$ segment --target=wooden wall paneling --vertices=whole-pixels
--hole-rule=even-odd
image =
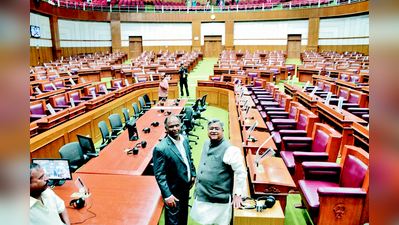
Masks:
[[[229,96],[227,91],[225,92],[223,92],[219,93],[219,99],[221,108],[227,111],[228,111],[229,107]]]
[[[69,131],[68,132],[69,143],[72,142],[77,142],[78,140],[76,134],[85,135],[83,136],[90,135],[88,136],[92,137],[91,125],[89,119],[88,121],[81,123],[79,123],[79,126]]]
[[[59,149],[66,144],[66,142],[64,138],[64,134],[62,134],[50,142],[48,142],[43,146],[40,149],[40,151],[31,151],[31,158],[61,158],[59,153]]]
[[[143,52],[144,50],[149,51],[154,51],[155,53],[160,51],[160,50],[164,51],[168,50],[170,52],[180,51],[185,50],[183,51],[190,52],[192,50],[192,46],[167,46],[167,49],[166,46],[143,46]],[[145,43],[145,39],[143,42]]]
[[[369,55],[369,45],[319,45],[319,51],[335,51],[341,53],[346,51],[350,51],[350,52],[354,51],[365,54],[365,55]]]
[[[42,63],[44,63],[49,62],[53,60],[53,55],[52,48],[50,47],[41,47],[40,45],[38,50],[36,46],[30,46],[30,64],[31,66],[35,66],[39,64],[42,65]]]
[[[60,49],[61,51],[61,55],[65,57],[70,57],[71,55],[75,55],[83,53],[99,53],[104,52],[105,54],[108,50],[108,54],[112,52],[112,47],[64,47]]]
[[[94,135],[92,138],[95,140],[99,140],[102,138],[100,128],[99,130],[98,124],[99,122],[104,121],[107,125],[108,128],[111,134],[111,127],[108,118],[111,114],[111,111],[105,111],[105,112],[99,115],[94,118],[93,117],[92,124],[92,128],[94,131]]]
[[[131,59],[137,58],[143,51],[143,47],[142,36],[129,36],[129,45],[128,58]]]
[[[59,33],[58,18],[57,16],[51,16],[50,18],[49,16],[50,24],[50,29],[52,40],[52,47],[53,59],[54,61],[61,58],[60,41]]]
[[[110,116],[112,114],[117,114],[115,113],[119,114],[120,117],[123,123],[124,119],[124,116],[122,112],[122,109],[126,107],[126,103],[124,103],[124,104],[116,106],[117,107],[112,108]]]
[[[111,31],[112,47],[112,51],[113,53],[119,51],[117,52],[121,52],[121,35],[120,20],[111,20],[110,24],[111,26]],[[113,18],[115,14],[112,14],[112,19],[115,19]],[[117,15],[119,15],[118,13]]]
[[[308,37],[308,43],[307,50],[319,51],[318,50],[318,44],[319,32],[320,18],[309,18],[309,22]]]
[[[234,50],[234,21],[226,21],[225,24],[225,49],[228,50]]]
[[[193,21],[192,24],[192,39],[193,37],[192,44],[192,50],[196,51],[201,49],[201,21]],[[198,37],[198,40],[194,40],[195,37]]]

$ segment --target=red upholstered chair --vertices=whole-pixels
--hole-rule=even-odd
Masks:
[[[369,154],[362,149],[354,146],[345,145],[342,153],[342,157],[340,164],[329,162],[302,162],[305,176],[305,180],[299,180],[299,192],[301,196],[303,206],[305,206],[314,224],[322,225],[327,224],[363,224],[368,222],[369,206]]]
[[[61,93],[63,94],[54,95],[56,96],[51,96],[49,99],[50,103],[53,108],[59,108],[63,109],[71,107],[69,99],[66,93]],[[75,104],[77,104],[76,102]]]
[[[311,137],[302,137],[286,136],[282,137],[282,151],[279,152],[281,156],[288,169],[293,177],[295,183],[297,184],[298,180],[302,178],[302,161],[319,161],[336,162],[342,139],[342,135],[326,124],[318,123],[314,124],[313,132]]]
[[[30,122],[34,121],[38,119],[40,119],[48,115],[46,113],[47,108],[44,100],[38,100],[40,101],[35,101],[30,103]]]
[[[280,124],[280,122],[285,122],[290,123],[289,127],[293,127],[292,123],[296,123],[296,121],[295,119],[299,108],[304,108],[304,107],[301,103],[293,101],[291,101],[288,110],[288,114],[286,118],[282,119],[271,119],[271,120],[266,122],[266,125],[270,133],[271,132],[275,130],[278,130],[286,128],[286,125]],[[280,112],[280,114],[285,114],[284,112]],[[276,114],[277,112],[273,113]]]
[[[300,107],[295,115],[295,120],[289,119],[274,119],[274,124],[272,125],[276,127],[275,131],[271,131],[271,134],[274,134],[273,139],[276,145],[277,149],[284,150],[281,145],[283,137],[289,137],[287,136],[298,137],[311,137],[314,125],[318,118],[315,114],[308,110],[304,108]]]

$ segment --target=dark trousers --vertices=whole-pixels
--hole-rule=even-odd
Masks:
[[[172,208],[169,208],[165,203],[165,225],[187,225],[188,213],[188,200],[189,192],[188,189],[186,193],[182,193],[181,197],[179,198],[179,202],[176,202],[176,207]]]
[[[187,96],[189,96],[188,86],[187,81],[187,79],[180,79],[180,90],[181,96],[185,96],[184,95],[183,87],[185,87]]]

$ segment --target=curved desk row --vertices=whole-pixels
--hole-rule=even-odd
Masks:
[[[76,134],[86,135],[90,135],[94,142],[101,140],[101,134],[97,124],[101,121],[105,121],[110,129],[108,118],[111,114],[119,113],[122,119],[123,118],[122,109],[127,108],[132,115],[134,111],[132,105],[133,101],[138,103],[138,97],[148,94],[151,99],[158,99],[158,87],[144,87],[136,90],[110,102],[91,111],[40,134],[30,139],[30,158],[60,158],[58,150],[64,145],[71,142],[77,141]],[[179,93],[179,89],[177,84],[174,86],[170,86],[168,93],[169,98],[174,99],[178,97]]]

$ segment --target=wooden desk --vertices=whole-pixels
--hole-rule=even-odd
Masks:
[[[155,179],[153,176],[135,176],[113,175],[83,174],[72,174],[73,181],[67,181],[61,186],[56,186],[53,190],[60,198],[64,200],[69,217],[72,223],[80,222],[92,216],[90,212],[83,214],[90,205],[93,205],[89,210],[95,213],[96,217],[88,220],[83,224],[150,224],[157,225],[161,215],[164,204],[161,197],[161,194]],[[80,210],[74,209],[68,206],[70,201],[75,198],[70,197],[74,192],[78,192],[74,182],[79,176],[91,194],[90,198],[86,198],[86,206]]]
[[[228,68],[214,68],[214,73],[213,75],[231,74],[236,74],[237,70],[238,69]]]
[[[295,85],[292,85],[286,82],[284,82],[284,92],[289,95],[293,98],[292,101],[298,101],[297,98],[297,90],[300,90],[300,87]]]
[[[122,133],[106,147],[100,152],[98,157],[92,159],[77,172],[80,173],[120,174],[129,175],[142,175],[147,167],[152,158],[152,152],[154,147],[159,143],[158,139],[166,137],[164,122],[164,119],[168,116],[163,113],[158,112],[159,108],[163,108],[167,111],[171,111],[173,116],[179,114],[183,107],[179,106],[175,107],[168,107],[153,107],[136,121],[137,130],[139,136],[139,140],[130,142],[127,129]],[[147,145],[146,148],[139,148],[139,152],[137,155],[129,154],[129,155],[123,150],[128,149],[132,149],[135,145],[142,141],[146,141]],[[159,122],[159,127],[154,127],[150,125],[153,122]],[[149,127],[151,131],[145,134],[142,130],[147,127]],[[182,100],[180,104],[185,104]]]
[[[353,141],[351,145],[358,146],[356,147],[360,147],[363,149],[367,152],[369,152],[369,129],[365,126],[362,125],[357,122],[354,122],[352,126],[351,126],[353,130],[353,134],[351,131],[350,135],[353,136]]]
[[[238,102],[239,101],[238,106],[239,104],[239,108],[243,108],[242,107],[244,104],[246,100],[248,100],[247,105],[248,105],[252,108],[256,108],[256,106],[251,97],[248,95],[245,95],[245,92],[247,92],[247,94],[249,94],[247,89],[245,89],[244,92],[243,97],[239,100],[239,96],[236,95],[236,102]]]
[[[313,86],[316,86],[317,84],[317,80],[321,80],[325,81],[334,82],[334,80],[330,77],[318,75],[313,75],[312,78]]]
[[[263,212],[256,212],[256,209],[234,209],[233,225],[262,225],[266,224],[271,225],[284,225],[285,216],[281,206],[280,201],[277,200],[274,206],[271,208],[264,209]]]
[[[353,143],[353,137],[349,134],[353,134],[353,129],[352,125],[356,122],[363,125],[367,125],[367,121],[355,116],[347,111],[343,110],[339,114],[336,110],[338,106],[330,105],[326,106],[323,102],[318,102],[317,105],[318,109],[317,114],[319,117],[320,122],[325,123],[331,126],[337,131],[342,134],[342,140],[341,144],[340,151],[342,151],[344,145],[349,145]]]
[[[336,79],[338,80],[335,80],[335,82],[338,88],[339,86],[343,87],[359,91],[364,87],[362,86],[360,86],[353,83],[340,80]]]
[[[101,69],[100,68],[96,69],[79,69],[77,72],[79,76],[79,78],[80,80],[82,76],[87,83],[87,81],[94,82],[99,82],[101,81],[101,77],[100,72],[101,74]]]
[[[273,83],[273,76],[275,75],[275,79],[277,85],[278,84],[280,79],[280,74],[276,74],[276,76],[273,71],[268,70],[256,69],[246,69],[247,73],[251,72],[255,72],[259,73],[260,78],[266,80],[266,82],[270,82]]]
[[[297,74],[299,82],[303,82],[312,81],[312,76],[314,75],[318,75],[320,70],[321,69],[311,68],[297,68]]]
[[[318,111],[317,103],[319,99],[323,99],[321,97],[317,96],[309,97],[310,93],[304,92],[303,93],[301,89],[298,89],[297,92],[297,99],[299,103],[300,103],[312,112],[316,114],[317,109]]]
[[[251,138],[252,136],[258,140],[255,142],[250,142],[247,140],[248,136],[248,134],[247,130],[242,130],[243,142],[243,147],[246,151],[246,153],[252,152],[252,154],[256,154],[257,149],[262,145],[264,141],[270,137],[270,133],[263,131],[258,131],[254,130],[251,134]],[[260,149],[259,153],[262,154],[270,147],[273,149],[277,152],[277,148],[272,138],[267,143],[263,145],[264,146]]]
[[[282,158],[276,157],[270,157],[260,162],[258,167],[256,167],[255,160],[255,156],[249,151],[246,157],[250,175],[250,179],[255,196],[270,195],[274,196],[280,202],[283,210],[285,213],[286,199],[289,191],[296,186]]]
[[[247,115],[245,112],[246,111],[239,112],[240,118],[241,127],[246,130],[250,128],[255,122],[256,121],[258,121],[258,125],[255,127],[255,131],[266,131],[267,129],[266,125],[262,117],[257,109],[251,108],[248,113]],[[252,117],[254,117],[254,119],[249,119]]]

